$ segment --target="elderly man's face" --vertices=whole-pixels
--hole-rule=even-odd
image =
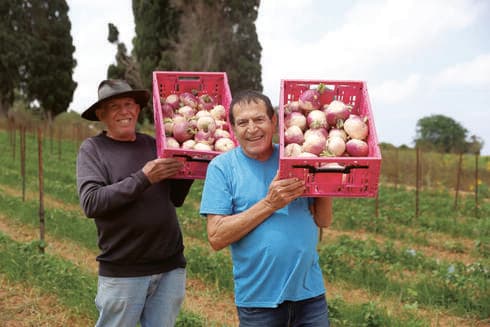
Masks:
[[[236,103],[231,110],[233,110],[235,124],[233,126],[236,137],[245,154],[249,157],[260,161],[264,161],[268,159],[273,152],[273,145],[272,141],[277,121],[276,114],[270,119],[267,114],[267,107],[262,100],[257,102],[243,103]]]
[[[100,121],[106,125],[107,131],[107,136],[120,141],[130,141],[135,139],[136,135],[136,127],[138,116],[140,111],[140,107],[132,97],[123,97],[109,100],[103,103],[100,108],[96,110],[96,114]]]

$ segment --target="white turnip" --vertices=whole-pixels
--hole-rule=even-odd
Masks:
[[[162,103],[161,106],[162,112],[162,116],[165,117],[172,117],[174,113],[174,109],[170,104],[166,103]]]
[[[226,110],[224,106],[222,105],[215,105],[210,111],[211,114],[215,120],[225,120],[226,118]]]
[[[313,153],[302,151],[304,152],[302,152],[298,155],[297,156],[297,157],[308,158],[316,158],[319,156]]]
[[[184,92],[179,95],[180,101],[181,102],[183,106],[189,106],[193,108],[197,108],[199,102],[195,95],[189,92]]]
[[[188,121],[179,121],[175,122],[174,120],[173,132],[173,136],[179,143],[183,143],[183,142],[192,138],[193,138],[193,131]]]
[[[171,137],[166,137],[166,144],[168,148],[180,148],[180,144],[179,143],[175,138]]]
[[[188,140],[183,142],[181,148],[184,149],[193,149],[196,143],[196,141],[192,139],[190,139]]]
[[[299,156],[302,152],[302,148],[300,144],[294,143],[289,143],[291,144],[287,144],[284,149],[284,155],[287,157],[295,157]]]
[[[307,138],[306,136],[302,146],[303,152],[309,152],[318,155],[323,151],[325,150],[326,143],[326,139],[323,135],[319,133],[314,133],[316,134],[310,134]]]
[[[305,138],[309,138],[310,136],[310,134],[317,134],[322,136],[327,139],[328,133],[326,129],[327,128],[310,128],[305,131],[304,136]]]
[[[326,117],[327,123],[331,126],[337,127],[341,127],[343,122],[349,117],[351,111],[351,107],[346,105],[341,101],[337,100],[333,100],[330,104],[324,106],[324,110]]]
[[[294,101],[287,103],[284,107],[284,113],[289,114],[293,112],[297,112],[301,111],[301,108],[298,101]]]
[[[209,131],[205,131],[201,129],[194,133],[194,140],[199,143],[203,143],[212,145],[213,144],[215,140],[214,135],[214,130],[213,132]]]
[[[180,105],[180,99],[178,95],[176,94],[169,94],[165,99],[165,103],[169,104],[173,109],[177,109]]]
[[[217,128],[214,133],[214,138],[217,140],[221,138],[231,138],[231,136],[229,132],[223,129],[219,128]]]
[[[188,119],[192,118],[196,113],[196,109],[193,108],[193,107],[186,105],[177,109],[177,113],[187,118]]]
[[[202,131],[209,132],[214,133],[214,132],[216,129],[216,123],[213,117],[209,116],[204,116],[197,119],[196,125],[199,130],[204,130]]]
[[[321,107],[320,97],[323,92],[325,88],[324,84],[320,83],[316,89],[309,89],[300,94],[298,102],[302,110],[309,111],[317,109],[320,109]]]
[[[365,141],[357,139],[352,139],[346,142],[346,149],[347,153],[351,156],[358,157],[364,157],[368,155],[369,151],[368,145]]]
[[[297,126],[303,131],[305,131],[307,127],[307,122],[306,118],[302,113],[298,112],[292,112],[292,113],[285,116],[284,121],[285,127],[287,128],[293,125]]]
[[[212,117],[211,113],[209,111],[203,110],[198,110],[194,116],[193,118],[198,119],[202,117]]]
[[[168,136],[172,136],[173,132],[173,127],[174,123],[172,119],[170,118],[165,118],[164,121],[164,125],[165,135]]]
[[[327,125],[326,116],[324,112],[320,110],[313,110],[308,113],[307,118],[307,124],[309,128],[317,129],[318,128],[325,128]]]
[[[288,127],[284,133],[284,140],[285,144],[295,143],[299,144],[303,144],[304,140],[303,132],[302,131],[299,126],[293,125],[289,127]]]
[[[198,97],[198,108],[201,110],[206,110],[206,111],[210,110],[216,105],[216,101],[213,96],[212,96],[208,94],[204,94]]]
[[[213,147],[212,145],[200,142],[197,142],[194,146],[194,150],[205,151],[213,151]]]
[[[357,115],[351,114],[348,119],[346,119],[343,125],[343,127],[348,136],[353,139],[364,140],[365,140],[368,134],[367,118],[361,118],[361,117]]]
[[[223,137],[218,139],[217,139],[214,145],[216,151],[223,152],[225,152],[234,148],[235,146],[234,142],[229,138],[225,137]]]
[[[346,149],[346,143],[341,137],[335,136],[328,138],[326,144],[326,150],[329,156],[334,156],[338,157],[343,155]]]
[[[338,128],[333,128],[329,130],[328,135],[329,139],[331,137],[339,137],[343,139],[345,143],[346,140],[347,142],[347,136],[346,132],[342,129]]]

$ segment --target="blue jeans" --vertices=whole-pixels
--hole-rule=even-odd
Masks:
[[[178,314],[185,294],[186,271],[182,267],[168,272],[149,276],[116,278],[110,277],[99,276],[98,281],[98,289],[95,301],[99,313],[99,317],[96,326],[99,327],[135,327],[139,321],[142,327],[165,326],[171,327],[175,325],[175,321]]]
[[[321,295],[316,297],[300,301],[286,301],[282,303],[276,308],[255,308],[237,307],[240,324],[240,327],[297,327],[301,326],[316,327],[329,327],[328,308],[325,295]]]

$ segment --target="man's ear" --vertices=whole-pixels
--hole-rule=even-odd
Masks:
[[[274,127],[274,132],[276,132],[278,127],[278,118],[277,113],[274,113],[271,119],[272,123]]]
[[[103,117],[103,112],[104,112],[102,107],[97,107],[99,108],[95,109],[95,113],[96,117],[100,120],[98,121],[102,121],[101,117],[102,119]]]

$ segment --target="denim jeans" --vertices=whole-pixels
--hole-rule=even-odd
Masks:
[[[139,321],[142,327],[166,326],[170,327],[175,325],[175,321],[184,298],[185,293],[186,271],[182,267],[168,272],[149,276],[116,278],[110,277],[99,276],[98,281],[98,289],[95,301],[99,313],[99,317],[96,326],[99,327],[135,327]]]
[[[328,308],[325,295],[321,295],[316,297],[300,301],[286,301],[282,303],[276,308],[255,308],[237,307],[240,324],[240,327],[297,327],[301,326],[316,327],[329,327]]]

